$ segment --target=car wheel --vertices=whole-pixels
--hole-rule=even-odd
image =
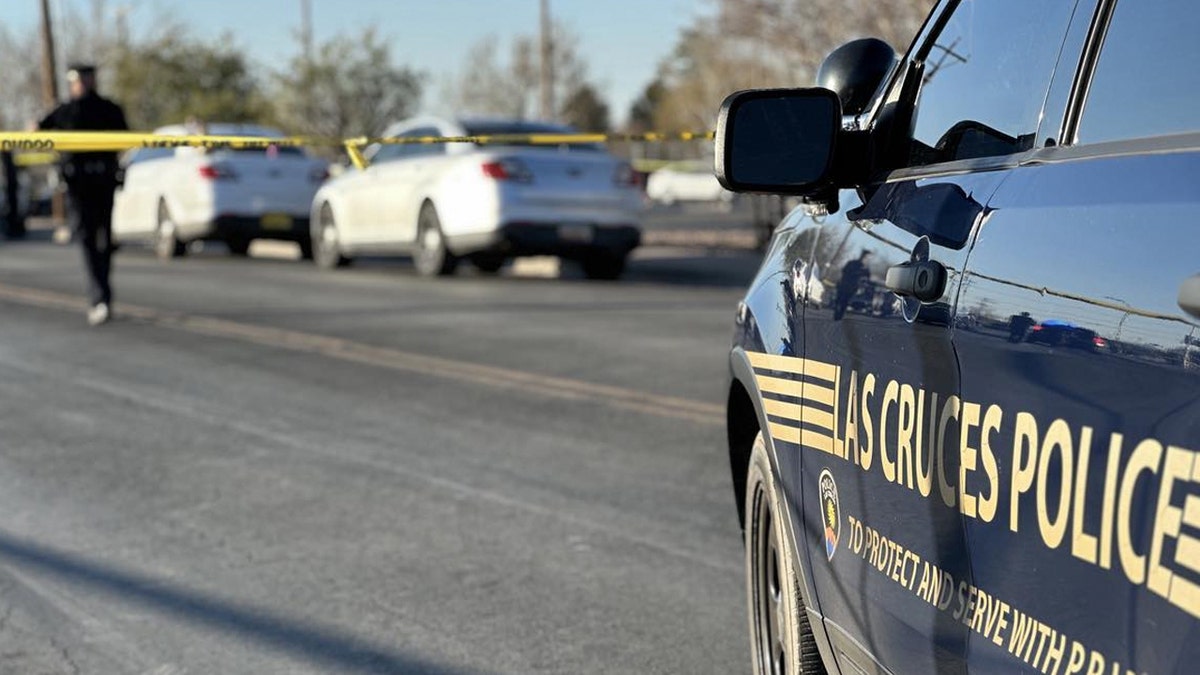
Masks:
[[[169,211],[167,205],[164,201],[159,203],[155,236],[153,244],[156,257],[164,261],[180,257],[186,254],[186,245],[179,240],[177,227]]]
[[[746,481],[745,566],[754,675],[777,675],[785,673],[803,675],[826,675],[802,598],[802,586],[792,548],[787,543],[785,508],[780,488],[774,476],[763,437],[760,432],[754,440]]]
[[[474,267],[484,274],[497,274],[507,260],[504,256],[488,254],[477,254],[471,257],[471,262]]]
[[[304,237],[297,242],[299,246],[302,260],[312,260],[314,255],[314,247],[311,237]]]
[[[312,258],[318,267],[322,269],[332,269],[349,264],[350,259],[343,255],[340,240],[340,236],[330,204],[323,204],[319,216],[317,239],[310,239],[310,246],[312,246]]]
[[[247,257],[252,240],[243,238],[233,238],[226,241],[230,254],[236,257]]]
[[[626,266],[627,256],[623,254],[611,253],[597,253],[584,258],[581,263],[585,276],[590,279],[599,280],[616,280],[623,274]]]
[[[457,268],[458,258],[448,250],[437,213],[432,204],[426,203],[422,208],[419,215],[416,248],[414,262],[419,274],[426,277],[452,275]]]

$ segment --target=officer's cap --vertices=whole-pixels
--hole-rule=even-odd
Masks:
[[[94,65],[86,63],[73,63],[68,66],[67,75],[68,79],[73,80],[80,79],[86,77],[92,77],[96,74],[96,69]]]

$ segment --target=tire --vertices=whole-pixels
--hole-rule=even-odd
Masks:
[[[788,540],[784,500],[772,469],[763,437],[760,432],[754,440],[746,481],[745,529],[746,575],[749,624],[754,675],[776,675],[780,673],[803,675],[826,675],[803,601],[802,586],[795,557]]]
[[[227,246],[231,255],[235,257],[246,257],[250,248],[251,240],[249,239],[234,238],[226,241]]]
[[[164,200],[160,201],[158,206],[157,225],[153,242],[153,246],[156,257],[165,262],[175,258],[179,258],[186,254],[186,245],[179,240],[177,227]]]
[[[504,256],[489,254],[476,254],[470,258],[472,265],[483,274],[494,275],[502,268],[506,261]]]
[[[350,259],[343,254],[340,242],[340,236],[331,207],[327,203],[322,205],[319,215],[318,226],[315,238],[310,238],[310,245],[312,252],[311,258],[320,269],[330,270],[349,265]]]
[[[626,254],[606,253],[597,253],[584,258],[581,263],[585,275],[588,279],[599,280],[616,280],[625,272],[627,258]]]
[[[416,249],[414,255],[414,263],[419,274],[426,277],[453,275],[458,265],[458,259],[447,247],[436,210],[430,202],[422,206],[418,221]]]

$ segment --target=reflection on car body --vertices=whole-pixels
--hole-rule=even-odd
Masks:
[[[1200,233],[1193,220],[1200,205],[1200,127],[1193,116],[1157,111],[1167,101],[1195,110],[1200,8],[1181,0],[1136,4],[1128,0],[942,0],[895,68],[863,67],[888,74],[869,101],[837,91],[844,108],[833,116],[822,108],[829,92],[811,89],[756,93],[755,119],[770,119],[772,144],[738,116],[748,95],[728,99],[718,128],[717,173],[728,187],[800,195],[811,203],[783,220],[737,313],[728,407],[730,464],[744,530],[754,672],[1182,674],[1194,672],[1200,649],[1200,319],[1194,310]],[[744,167],[790,135],[809,138],[775,155],[810,164],[778,172]],[[829,159],[811,150],[842,111],[854,117],[834,134]],[[822,82],[854,82],[854,72]]]

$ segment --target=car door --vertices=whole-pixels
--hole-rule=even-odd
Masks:
[[[174,155],[170,148],[140,148],[130,153],[125,159],[123,183],[114,194],[113,225],[114,237],[119,240],[137,239],[153,234],[157,225],[157,200],[161,192],[158,182],[163,163]]]
[[[794,494],[802,494],[805,550],[832,648],[845,672],[966,673],[971,634],[959,594],[974,583],[965,524],[973,519],[992,517],[994,465],[978,435],[995,420],[962,394],[953,327],[959,288],[976,227],[986,215],[985,204],[1004,179],[1014,157],[1031,148],[1060,47],[1075,5],[1074,0],[966,0],[943,3],[900,65],[869,126],[882,146],[900,149],[883,153],[884,168],[865,189],[840,191],[836,212],[812,220],[813,233],[796,240],[809,249],[797,252],[806,305],[801,331],[805,362],[799,405],[779,412],[795,414],[799,428],[786,430],[803,453]],[[935,282],[917,296],[895,293],[923,269]]]
[[[395,160],[380,165],[378,172],[379,188],[376,193],[379,215],[378,242],[391,248],[406,246],[415,240],[417,206],[413,203],[419,196],[417,189],[430,158],[437,156],[446,146],[439,144],[412,144],[391,146],[402,149]],[[434,126],[422,126],[401,132],[399,137],[410,139],[441,136],[440,130]]]
[[[358,246],[378,247],[385,238],[387,229],[389,191],[395,188],[392,184],[397,165],[411,154],[413,146],[398,144],[381,144],[374,153],[370,154],[368,167],[351,176],[344,189],[344,200],[348,207],[343,228],[347,243]]]
[[[1121,1],[1102,7],[1092,42],[1102,45],[1094,65],[1088,60],[1065,122],[1044,135],[1054,142],[1017,166],[991,200],[962,285],[956,331],[962,374],[962,397],[995,412],[991,440],[998,466],[996,517],[967,521],[979,616],[998,618],[972,639],[971,672],[1052,671],[1072,673],[1195,673],[1200,659],[1200,305],[1200,220],[1200,123],[1195,112],[1200,101],[1199,7],[1189,0]]]

